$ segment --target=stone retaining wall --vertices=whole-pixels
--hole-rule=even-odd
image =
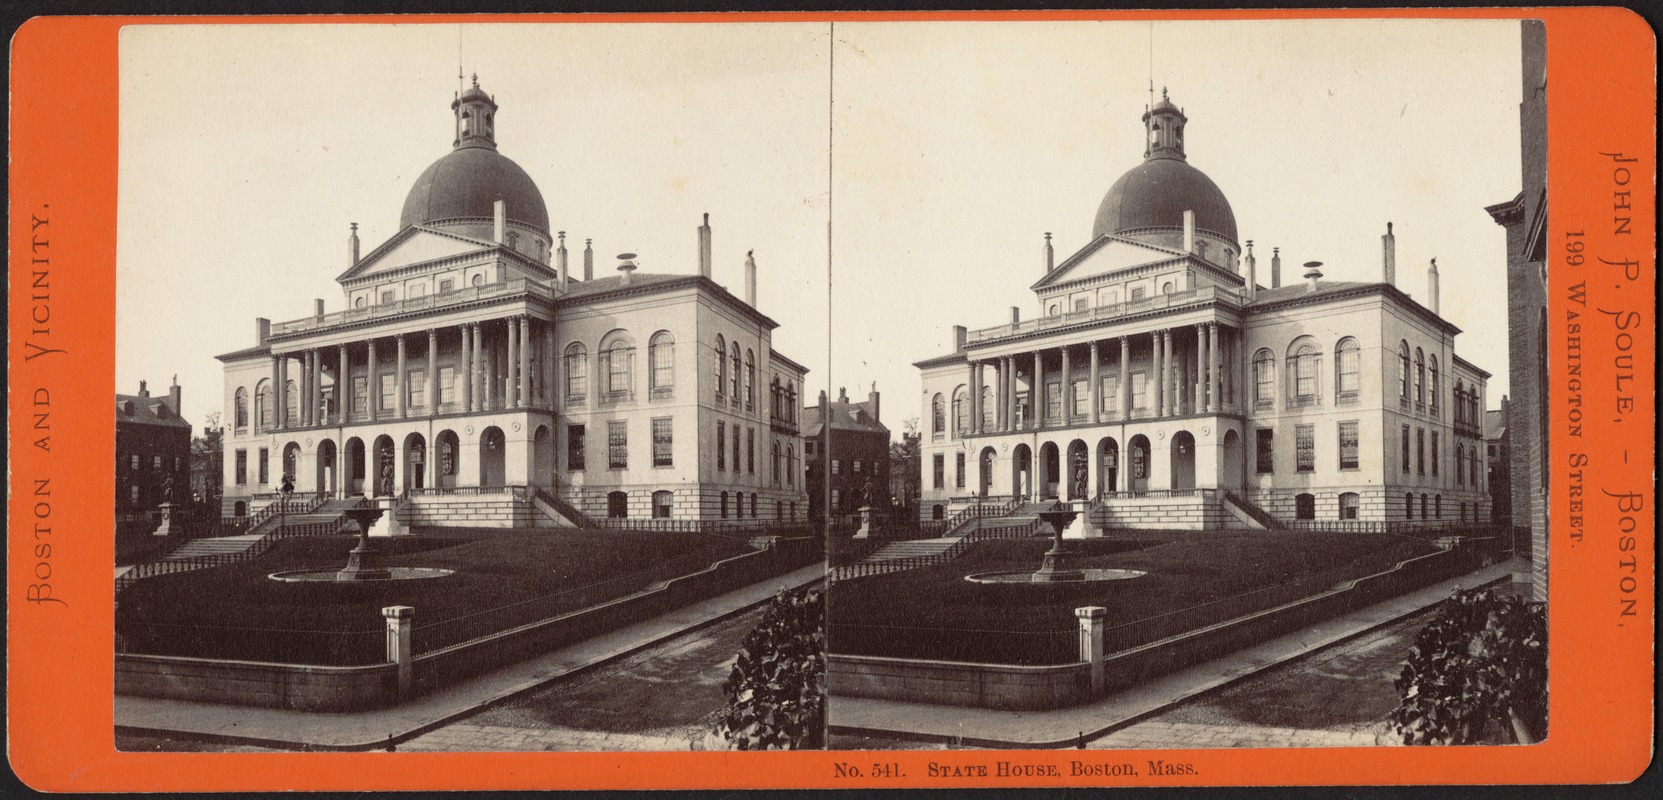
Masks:
[[[117,654],[115,669],[115,694],[270,707],[307,711],[345,711],[383,706],[397,691],[397,673],[395,664],[356,666],[322,666],[132,654]]]
[[[1041,710],[1076,705],[1089,699],[1090,665],[1086,663],[1046,666],[1004,665],[845,655],[827,655],[827,685],[832,696],[865,697],[907,702],[922,702],[999,709]]]
[[[499,494],[464,495],[423,495],[411,497],[398,512],[397,518],[404,526],[487,528],[517,528],[534,527],[540,523],[541,515],[529,502],[516,499],[514,495],[506,492]]]
[[[1143,498],[1131,497],[1115,497],[1104,500],[1092,510],[1092,519],[1096,525],[1123,528],[1185,530],[1216,530],[1226,527],[1227,521],[1234,521],[1217,501],[1198,495],[1193,497]]]

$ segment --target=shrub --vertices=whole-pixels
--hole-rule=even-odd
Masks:
[[[1396,685],[1401,701],[1392,716],[1393,727],[1406,744],[1534,743],[1545,735],[1547,702],[1547,629],[1545,607],[1510,596],[1499,596],[1487,590],[1458,591],[1440,605],[1438,615],[1420,631]]]
[[[819,749],[824,746],[825,710],[825,597],[820,589],[802,589],[790,592],[781,590],[774,598],[759,625],[746,636],[724,689],[729,699],[710,738],[712,746],[743,750]]]

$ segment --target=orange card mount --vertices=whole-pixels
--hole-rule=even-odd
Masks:
[[[8,740],[10,764],[23,781],[39,790],[76,792],[294,790],[897,788],[1569,783],[1632,781],[1652,760],[1655,569],[1655,38],[1640,17],[1622,9],[1578,8],[1340,11],[1068,12],[521,16],[81,18],[41,17],[26,22],[13,37],[11,87],[8,588]],[[115,392],[116,356],[119,138],[135,120],[120,116],[122,31],[152,26],[307,26],[553,23],[563,25],[980,23],[1187,20],[1265,21],[1374,19],[1543,20],[1546,34],[1545,196],[1520,201],[1551,212],[1527,220],[1542,283],[1540,312],[1528,331],[1510,333],[1510,346],[1545,353],[1541,386],[1512,385],[1512,394],[1540,391],[1546,537],[1537,547],[1549,555],[1550,736],[1529,746],[1292,748],[1102,751],[1089,758],[1067,750],[802,751],[792,752],[121,752],[115,746],[113,672],[115,439],[109,401]],[[147,313],[167,315],[206,300],[180,295]],[[862,98],[839,91],[836,102],[857,109]]]

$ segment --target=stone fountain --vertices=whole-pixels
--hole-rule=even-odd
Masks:
[[[344,513],[357,527],[359,531],[358,543],[350,553],[347,565],[336,574],[335,581],[385,580],[392,577],[391,572],[385,568],[378,567],[375,562],[378,549],[369,539],[369,532],[374,523],[385,513],[380,507],[370,506],[349,509]]]
[[[1081,512],[1077,509],[1062,507],[1038,513],[1039,518],[1053,527],[1052,547],[1044,553],[1039,569],[1032,572],[994,572],[965,575],[965,581],[980,584],[1070,584],[1123,580],[1140,577],[1147,573],[1139,570],[1104,568],[1080,568],[1074,563],[1082,554],[1075,542],[1064,538],[1064,532]]]

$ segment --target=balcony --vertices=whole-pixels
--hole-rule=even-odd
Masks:
[[[467,287],[450,292],[413,298],[391,303],[373,305],[273,324],[271,331],[272,336],[290,335],[348,324],[398,316],[419,311],[435,309],[493,298],[528,295],[554,301],[554,291],[540,284],[523,278],[475,287]]]
[[[1095,321],[1109,320],[1135,313],[1178,307],[1219,299],[1241,303],[1241,293],[1220,287],[1208,286],[1183,292],[1157,295],[1141,299],[1064,313],[1046,317],[971,331],[967,335],[967,343],[972,344]]]

